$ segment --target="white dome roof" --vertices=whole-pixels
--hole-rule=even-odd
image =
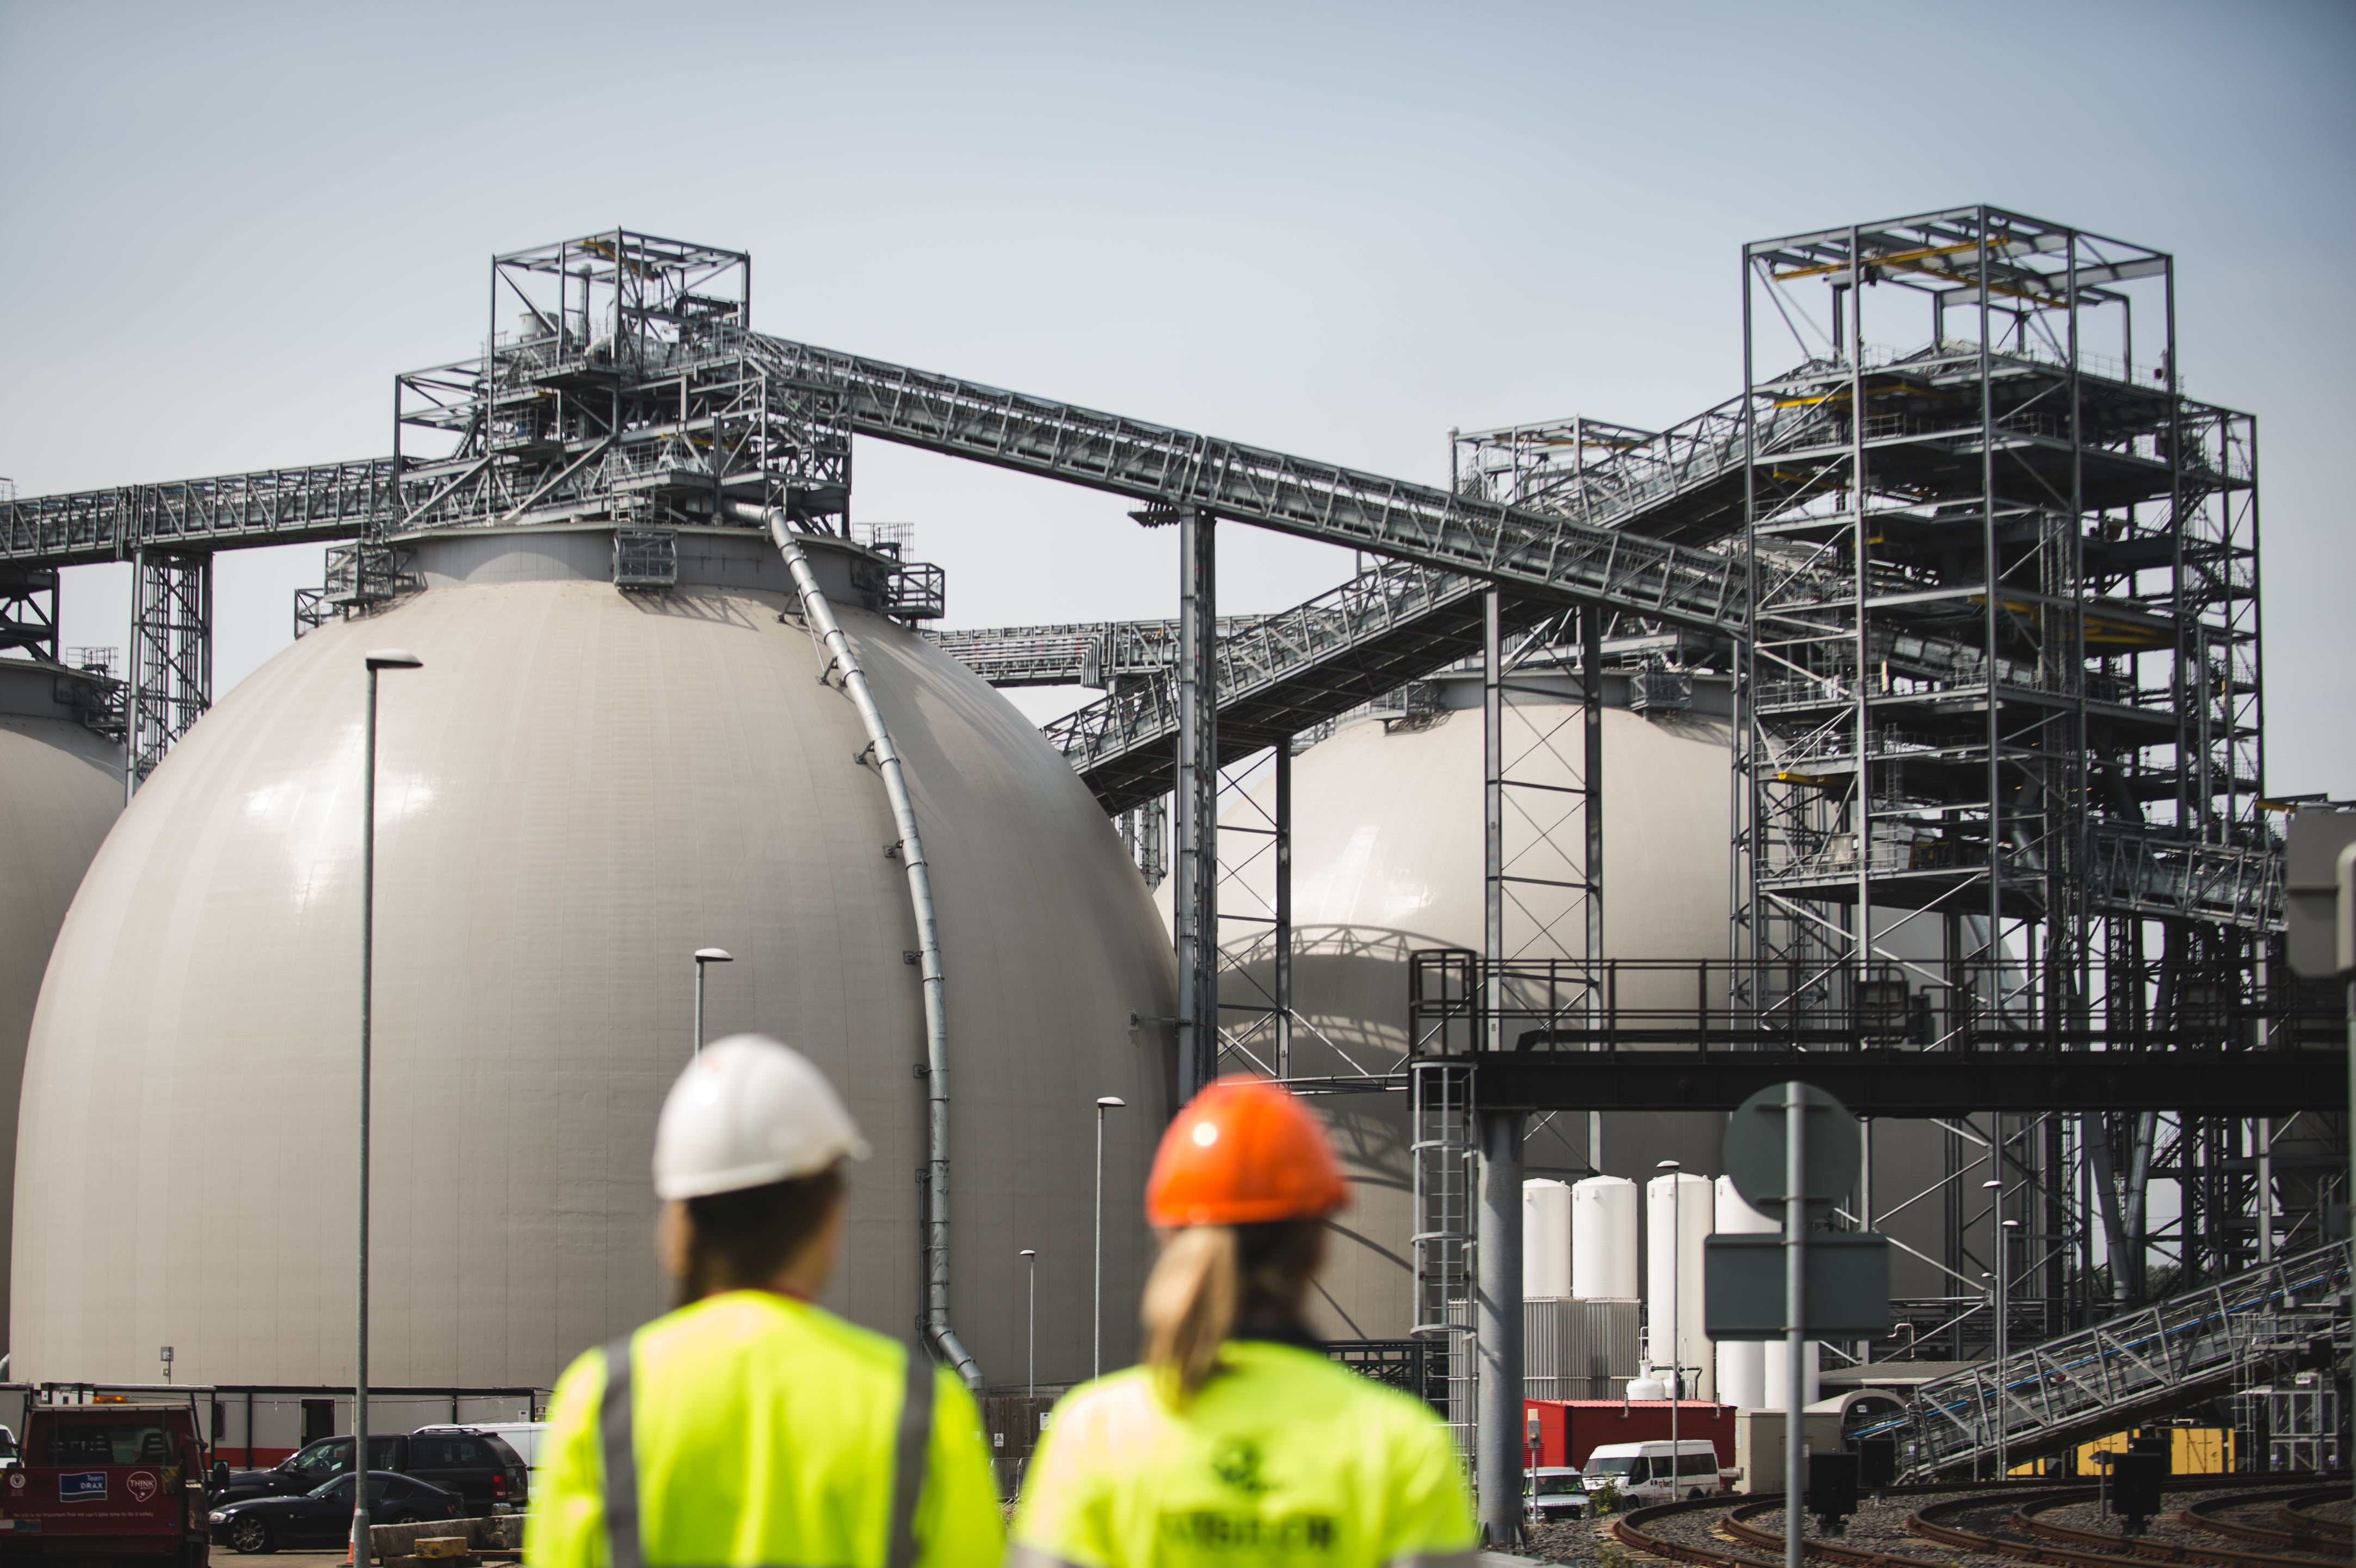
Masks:
[[[708,1035],[755,1029],[794,1043],[830,1074],[877,1154],[854,1170],[847,1257],[829,1301],[868,1326],[905,1337],[918,1308],[916,1172],[923,1161],[923,1038],[914,928],[887,804],[851,702],[819,679],[821,657],[787,608],[774,556],[760,550],[666,594],[637,596],[564,571],[552,536],[426,563],[430,587],[372,618],[322,627],[262,667],[196,727],[142,790],[102,852],[59,938],[31,1044],[16,1237],[18,1377],[145,1379],[157,1344],[174,1343],[183,1381],[334,1383],[351,1375],[362,652],[397,644],[425,664],[382,677],[378,871],[372,1377],[386,1384],[545,1385],[571,1356],[661,1310],[648,1165],[658,1106],[691,1048],[694,949],[717,944],[736,958],[708,976]],[[952,1069],[952,1322],[990,1375],[1021,1375],[1021,1248],[1041,1249],[1042,1380],[1084,1375],[1094,1098],[1117,1093],[1136,1108],[1108,1125],[1109,1189],[1138,1193],[1168,1099],[1169,1031],[1130,1020],[1172,1014],[1173,960],[1141,881],[1086,789],[1019,711],[917,635],[851,604],[838,604],[907,762],[942,920]],[[1111,1206],[1108,1283],[1141,1279],[1150,1242],[1132,1203]],[[1107,1314],[1114,1347],[1130,1343],[1127,1314]]]

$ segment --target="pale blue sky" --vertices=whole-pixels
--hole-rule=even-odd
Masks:
[[[0,0],[1,467],[27,494],[385,452],[391,373],[477,351],[488,254],[617,224],[752,251],[756,322],[768,330],[1284,449],[1427,479],[1445,474],[1445,430],[1580,412],[1656,427],[1740,389],[1737,249],[1747,239],[1983,200],[2176,252],[2183,370],[2194,396],[2255,411],[2263,434],[2271,786],[2356,795],[2356,563],[2344,467],[2356,406],[2348,261],[2356,250],[2356,5],[2334,3],[1398,6],[1395,5],[155,5]],[[921,553],[946,564],[959,624],[1169,613],[1175,599],[1173,540],[1135,528],[1119,501],[864,443],[857,513],[916,522]],[[291,589],[317,580],[316,549],[224,556],[217,592],[223,688],[287,641]],[[1334,551],[1229,529],[1223,546],[1225,606],[1272,610],[1333,582],[1348,566]],[[122,642],[123,569],[69,575],[69,641]]]

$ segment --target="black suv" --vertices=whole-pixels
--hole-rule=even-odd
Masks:
[[[433,1427],[412,1435],[371,1435],[369,1442],[370,1471],[405,1474],[462,1496],[469,1506],[487,1515],[496,1503],[520,1509],[528,1502],[529,1471],[519,1456],[499,1436],[463,1427]],[[215,1490],[214,1506],[258,1497],[302,1495],[352,1469],[353,1440],[349,1435],[316,1440],[271,1469],[233,1472]]]

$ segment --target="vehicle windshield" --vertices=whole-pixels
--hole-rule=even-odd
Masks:
[[[123,1465],[168,1463],[173,1454],[166,1427],[149,1421],[59,1419],[49,1427],[45,1463],[54,1466],[88,1465]]]
[[[313,1488],[308,1495],[315,1498],[341,1502],[348,1507],[352,1487],[352,1477],[348,1474],[339,1476]],[[369,1495],[371,1505],[382,1500],[391,1477],[383,1475],[371,1475]]]
[[[1582,1477],[1574,1474],[1537,1477],[1535,1486],[1536,1495],[1542,1497],[1550,1496],[1577,1495],[1583,1491]]]
[[[1624,1477],[1635,1461],[1635,1456],[1594,1456],[1588,1461],[1588,1469],[1592,1473],[1606,1477]]]

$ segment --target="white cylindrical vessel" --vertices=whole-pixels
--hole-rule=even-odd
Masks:
[[[1665,1401],[1668,1397],[1668,1384],[1663,1380],[1648,1377],[1630,1379],[1626,1386],[1626,1398],[1631,1401]]]
[[[1526,1299],[1558,1298],[1571,1296],[1571,1198],[1569,1184],[1550,1179],[1532,1179],[1524,1182],[1523,1294]]]
[[[1685,1398],[1708,1399],[1715,1395],[1708,1341],[1703,1332],[1704,1242],[1711,1230],[1714,1210],[1710,1180],[1698,1176],[1679,1172],[1655,1178],[1646,1186],[1646,1275],[1647,1360],[1656,1372],[1683,1368]]]
[[[1724,1341],[1717,1344],[1718,1392],[1720,1402],[1739,1409],[1765,1408],[1763,1343],[1759,1341]],[[1720,1233],[1763,1233],[1777,1230],[1775,1223],[1743,1201],[1729,1178],[1721,1176],[1716,1179],[1714,1200],[1716,1229]]]
[[[1783,1341],[1771,1341],[1763,1345],[1764,1397],[1762,1409],[1786,1410],[1789,1360],[1788,1348]],[[1807,1341],[1804,1343],[1804,1407],[1818,1401],[1821,1350],[1818,1342]]]
[[[1626,1178],[1601,1176],[1585,1179],[1570,1186],[1570,1295],[1580,1299],[1638,1299],[1638,1210],[1636,1183]]]

